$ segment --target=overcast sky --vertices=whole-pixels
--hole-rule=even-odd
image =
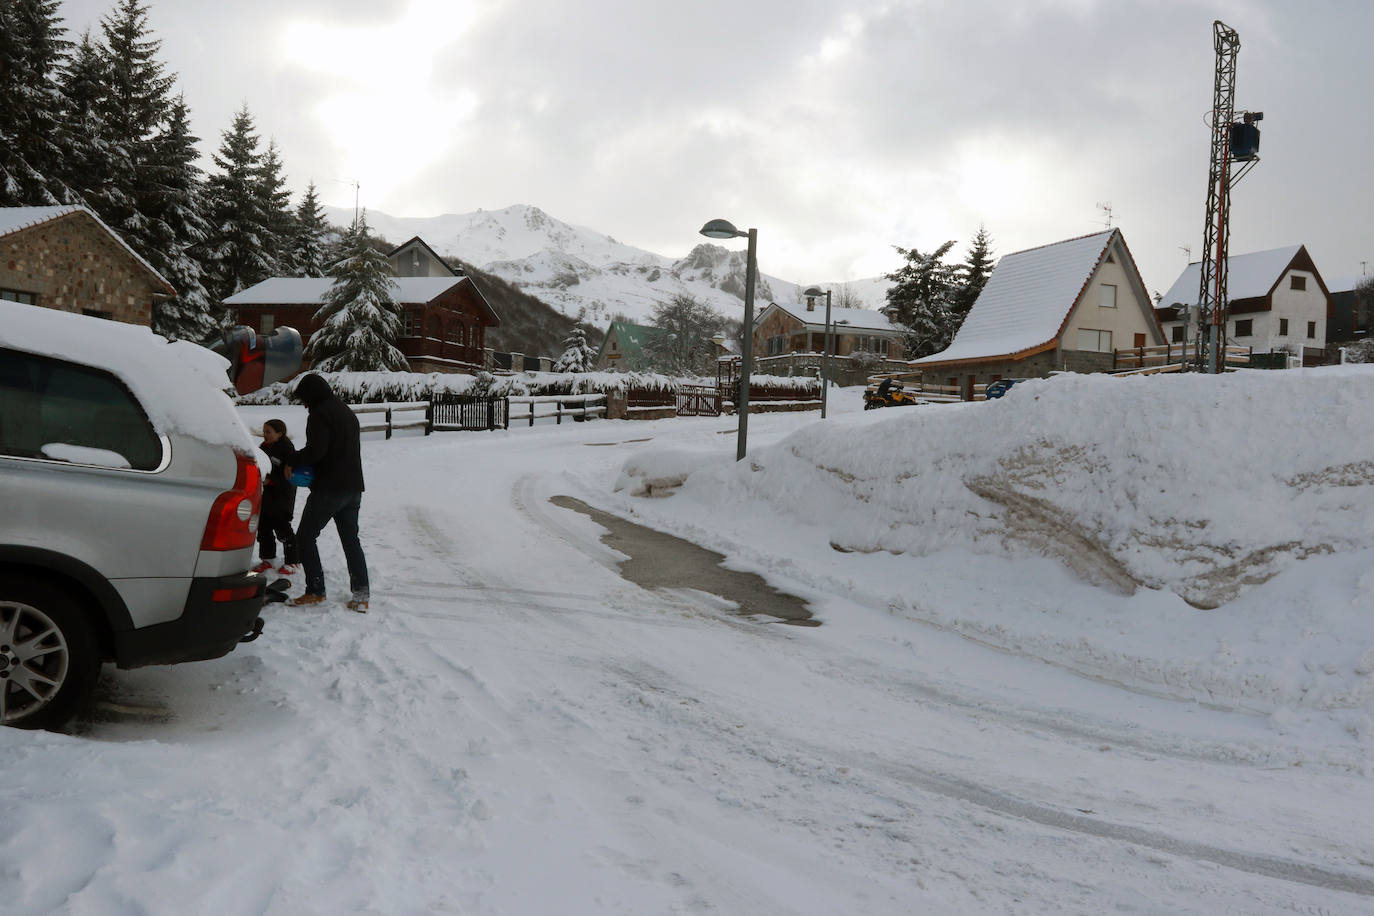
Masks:
[[[1239,33],[1236,109],[1264,111],[1261,163],[1233,190],[1232,254],[1305,242],[1324,276],[1357,277],[1374,254],[1369,95],[1374,83],[1374,3],[1367,0],[865,0],[696,0],[686,3],[629,0],[151,0],[149,18],[169,68],[177,73],[206,150],[216,147],[235,110],[246,103],[264,136],[277,139],[294,192],[314,179],[326,203],[352,207],[356,178],[364,207],[399,216],[428,216],[527,204],[659,254],[681,256],[700,240],[699,226],[715,216],[758,229],[761,270],[799,283],[825,282],[879,275],[900,266],[893,244],[925,250],[953,238],[960,258],[981,223],[999,255],[1095,231],[1108,219],[1122,229],[1149,289],[1164,291],[1202,244],[1215,57],[1211,22],[1219,17]],[[62,12],[73,34],[95,26],[115,0],[64,0]]]

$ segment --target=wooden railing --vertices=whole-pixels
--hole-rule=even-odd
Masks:
[[[1113,354],[1113,373],[1146,374],[1175,371],[1197,358],[1196,342],[1184,342],[1176,344],[1115,350]],[[1232,345],[1224,348],[1224,366],[1234,368],[1241,368],[1250,366],[1252,348]]]
[[[535,419],[554,417],[559,425],[564,416],[579,420],[606,415],[606,395],[602,393],[575,395],[515,396],[506,399],[509,406],[507,414],[508,420],[528,420],[528,425],[532,427]],[[528,409],[512,413],[518,406]],[[573,407],[568,404],[582,405]]]
[[[385,439],[390,439],[394,430],[423,428],[425,436],[431,433],[431,416],[429,402],[400,402],[375,405],[368,404],[358,405],[348,405],[355,414],[367,414],[384,413],[384,421],[380,423],[373,422],[364,424],[360,421],[360,432],[385,431]],[[403,421],[394,420],[394,415],[398,413],[412,414],[417,411],[422,414],[418,417],[412,417]]]

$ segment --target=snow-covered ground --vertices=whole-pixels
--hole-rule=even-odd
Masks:
[[[580,423],[365,442],[364,542],[373,574],[372,613],[269,606],[265,636],[216,662],[106,674],[94,706],[64,735],[0,730],[6,836],[0,842],[2,910],[15,913],[1102,913],[1349,913],[1374,911],[1374,458],[1374,369],[1337,369],[1136,380],[1066,377],[1020,385],[998,402],[861,412],[857,388],[834,392],[831,414],[754,414],[748,460],[736,464],[732,418]],[[821,626],[797,627],[736,613],[728,601],[694,589],[645,590],[624,578],[601,526],[553,498],[564,495],[709,548],[808,602]],[[272,415],[303,431],[300,407],[241,407],[250,428]],[[346,597],[338,542],[322,538],[332,596]]]

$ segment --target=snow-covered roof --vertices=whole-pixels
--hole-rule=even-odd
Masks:
[[[176,293],[174,287],[145,259],[141,256],[89,208],[78,205],[52,206],[0,207],[0,236],[4,236],[75,213],[83,213],[94,221],[109,234],[114,241],[151,274],[171,293]]]
[[[1227,299],[1231,301],[1267,296],[1303,246],[1292,245],[1269,250],[1229,256],[1227,271]],[[1197,304],[1201,278],[1201,262],[1194,262],[1186,267],[1157,305],[1161,308],[1181,306]]]
[[[336,282],[335,278],[290,278],[278,277],[265,280],[225,299],[224,303],[229,306],[303,304],[318,305],[323,303],[325,295]],[[391,295],[396,302],[404,304],[427,303],[453,287],[467,281],[467,277],[391,277]]]
[[[901,331],[884,313],[866,309],[840,308],[831,307],[831,325],[838,326],[843,325],[849,328],[897,333]],[[823,304],[818,303],[814,311],[808,312],[805,304],[791,304],[769,303],[807,325],[809,329],[823,332],[825,327],[825,308]]]
[[[1113,239],[1119,235],[1119,230],[1113,229],[1002,256],[948,349],[912,362],[918,364],[1012,355],[1053,343]]]

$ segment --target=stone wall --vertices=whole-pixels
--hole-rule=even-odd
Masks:
[[[33,294],[37,305],[80,314],[96,314],[126,323],[151,326],[154,296],[171,292],[156,281],[156,276],[86,213],[80,211],[0,237],[0,288]]]

